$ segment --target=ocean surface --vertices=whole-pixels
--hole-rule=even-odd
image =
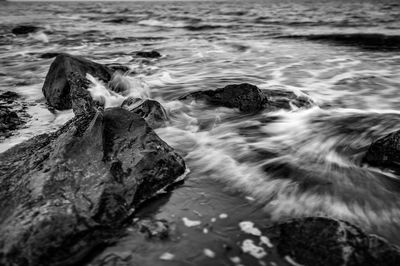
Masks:
[[[167,127],[155,130],[159,136],[183,155],[190,171],[185,184],[139,211],[137,216],[163,218],[176,225],[178,238],[170,243],[144,243],[132,234],[104,251],[132,256],[143,265],[208,265],[232,265],[232,258],[240,255],[244,265],[254,265],[254,258],[240,252],[240,221],[251,221],[261,227],[293,217],[326,216],[347,220],[369,232],[381,235],[400,245],[400,178],[395,173],[375,169],[361,164],[362,157],[373,140],[400,129],[400,4],[398,0],[376,1],[307,0],[260,1],[190,2],[104,2],[0,3],[0,90],[18,92],[28,104],[28,110],[32,118],[24,128],[0,143],[0,152],[38,134],[54,131],[73,116],[71,111],[54,111],[47,108],[41,89],[52,58],[42,58],[41,54],[65,52],[106,64],[118,63],[130,67],[131,73],[121,78],[133,95],[160,101],[169,113],[170,121]],[[285,110],[245,115],[233,109],[211,107],[201,103],[183,103],[175,99],[189,92],[217,88],[244,82],[252,83],[260,88],[290,91],[308,98],[313,103],[310,108]],[[40,26],[43,30],[27,35],[14,36],[10,29],[21,24]],[[163,55],[158,60],[135,57],[135,51],[156,50]],[[172,262],[161,256],[165,251],[175,255]],[[188,227],[188,220],[201,222],[200,226]],[[94,86],[105,89],[104,84],[94,82]]]

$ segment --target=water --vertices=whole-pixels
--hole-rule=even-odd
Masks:
[[[170,116],[169,126],[156,130],[160,137],[183,154],[191,172],[185,185],[153,203],[154,208],[140,211],[138,215],[166,218],[175,223],[182,234],[180,240],[171,244],[147,244],[150,251],[141,251],[143,262],[153,266],[157,257],[168,249],[173,251],[182,265],[208,263],[201,250],[213,246],[220,264],[231,262],[217,241],[226,241],[235,247],[240,221],[251,220],[261,225],[291,217],[324,215],[351,221],[369,232],[379,234],[400,245],[399,177],[393,173],[361,165],[362,156],[372,141],[400,128],[400,58],[398,41],[400,37],[400,5],[395,1],[287,1],[214,2],[46,3],[4,3],[0,9],[0,89],[16,91],[30,104],[29,111],[34,119],[17,134],[0,144],[0,152],[35,135],[55,130],[73,116],[70,111],[48,112],[41,90],[49,66],[53,59],[42,59],[39,55],[49,52],[66,52],[104,63],[119,63],[130,67],[130,76],[115,78],[129,91],[124,95],[107,96],[104,85],[94,82],[102,91],[97,97],[106,97],[108,105],[118,104],[127,94],[160,100]],[[233,109],[209,107],[201,103],[184,103],[174,100],[188,92],[215,88],[247,81],[263,89],[280,89],[307,95],[314,103],[311,108],[265,112],[255,115],[244,115]],[[200,219],[204,223],[225,212],[230,216],[213,228],[222,234],[208,234],[185,227],[180,218]],[[28,23],[43,27],[42,31],[26,36],[13,36],[10,32],[13,25]],[[155,49],[163,55],[161,59],[143,59],[135,57],[134,51]],[[127,252],[138,240],[133,236],[129,236],[110,251]]]

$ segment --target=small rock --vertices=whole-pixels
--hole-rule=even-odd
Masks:
[[[22,35],[31,33],[39,31],[41,28],[36,26],[30,25],[20,25],[18,26],[17,26],[12,29],[12,33],[16,35]]]
[[[179,98],[179,100],[203,100],[210,104],[220,106],[231,108],[237,108],[243,112],[255,112],[259,111],[263,109],[265,104],[268,102],[267,98],[258,87],[247,83],[230,85],[225,87],[214,90],[201,91],[192,93]]]
[[[148,238],[151,238],[166,239],[169,237],[170,233],[170,227],[167,221],[165,220],[161,220],[146,219],[142,220],[138,220],[138,224],[140,232],[145,233],[146,233]]]
[[[140,57],[149,58],[157,58],[161,57],[161,54],[158,52],[154,50],[150,51],[142,51],[136,52],[136,56]]]

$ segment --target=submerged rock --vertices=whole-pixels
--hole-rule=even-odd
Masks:
[[[262,91],[264,95],[268,98],[268,104],[265,106],[270,110],[283,109],[290,110],[294,108],[307,108],[311,107],[314,103],[310,98],[305,95],[298,95],[292,91],[273,89],[263,89]]]
[[[26,111],[27,108],[25,103],[18,101],[19,95],[14,92],[8,91],[0,94],[0,140],[8,137],[12,135],[14,131],[22,127],[27,122],[29,117],[30,117]]]
[[[17,26],[12,29],[12,33],[16,35],[20,35],[27,34],[39,31],[41,28],[36,26],[30,25],[20,25],[18,26]]]
[[[271,111],[279,109],[288,109],[310,107],[313,103],[311,99],[302,95],[297,95],[293,92],[289,91],[273,89],[265,89],[261,90],[252,84],[244,83],[242,84],[236,84],[230,85],[214,90],[209,90],[190,93],[179,98],[179,100],[201,100],[205,101],[209,104],[233,108],[238,108],[240,111],[248,113],[255,112],[265,109],[271,110]]]
[[[78,56],[74,56],[66,54],[60,54],[55,59],[51,65],[42,89],[44,95],[49,105],[60,110],[70,109],[72,104],[70,96],[70,84],[69,75],[71,72],[75,72],[84,77],[85,77],[87,73],[107,83],[111,78],[114,71],[105,66],[83,58]]]
[[[139,115],[120,108],[111,108],[99,113],[92,102],[82,102],[73,104],[76,117],[54,133],[40,135],[14,147],[0,155],[0,265],[76,265],[94,248],[109,241],[115,236],[124,221],[140,203],[156,194],[159,190],[171,184],[185,172],[185,162],[172,148],[162,141]],[[73,100],[87,90],[72,86]]]
[[[144,118],[149,125],[153,129],[165,126],[168,119],[166,112],[162,105],[158,101],[148,99],[144,100],[137,98],[128,98],[122,103],[122,107],[130,111],[139,115]]]
[[[387,168],[390,168],[399,172],[400,168],[400,131],[397,131],[377,140],[371,144],[365,156],[363,161],[368,164],[372,166]]]
[[[136,56],[140,57],[149,58],[157,58],[161,57],[161,54],[158,52],[154,50],[150,51],[142,51],[136,52]]]
[[[272,229],[275,235],[273,239],[277,246],[278,253],[283,257],[287,257],[302,265],[325,266],[349,265],[372,266],[376,266],[380,265],[391,266],[400,265],[400,249],[388,243],[383,239],[373,235],[368,235],[364,233],[358,228],[347,222],[333,219],[318,217],[309,217],[311,218],[295,219],[288,222],[279,224]]]
[[[166,220],[160,219],[162,220],[148,219],[142,219],[144,220],[139,220],[136,225],[139,229],[139,231],[146,234],[147,238],[157,238],[162,240],[168,238],[170,234],[170,226]]]
[[[259,88],[253,85],[246,83],[242,84],[236,84],[230,85],[214,90],[210,90],[195,92],[189,94],[179,98],[181,100],[203,100],[210,104],[219,106],[223,106],[231,108],[237,108],[243,112],[256,112],[264,108],[265,104],[269,101],[267,98]]]

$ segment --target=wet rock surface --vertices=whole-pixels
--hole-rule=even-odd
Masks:
[[[230,85],[214,90],[209,90],[190,93],[190,94],[180,97],[179,100],[203,100],[212,105],[221,106],[232,108],[237,108],[243,112],[256,112],[263,109],[265,104],[269,101],[267,98],[259,88],[253,85],[246,83],[241,84],[236,84]]]
[[[312,100],[305,95],[298,95],[291,91],[275,89],[264,89],[262,90],[252,84],[245,83],[241,84],[233,84],[214,90],[201,91],[190,93],[179,98],[179,100],[185,101],[194,100],[202,100],[209,104],[217,106],[222,106],[230,108],[237,108],[241,111],[247,113],[257,112],[263,110],[272,111],[282,109],[290,110],[296,108],[304,108],[311,107],[313,104]]]
[[[66,54],[60,54],[55,59],[51,65],[42,89],[44,95],[49,105],[60,110],[70,109],[72,104],[70,96],[70,84],[69,75],[71,72],[75,72],[84,77],[89,74],[107,83],[111,78],[114,71],[111,69],[105,66],[83,58],[78,56],[74,56]]]
[[[174,182],[185,170],[184,160],[157,136],[141,117],[121,108],[110,108],[103,112],[96,111],[91,103],[86,103],[91,111],[86,115],[78,111],[76,117],[54,133],[40,135],[16,146],[0,155],[0,208],[0,255],[0,265],[73,265],[83,259],[93,248],[111,241],[115,237],[123,222],[131,215],[134,208],[164,187]],[[79,107],[75,110],[85,110]]]
[[[127,98],[122,104],[122,108],[124,108],[143,117],[149,125],[153,129],[165,126],[168,119],[166,112],[162,105],[158,102],[153,100],[148,99],[144,100],[137,98]]]
[[[23,126],[29,120],[30,116],[27,112],[27,106],[24,102],[19,100],[19,95],[14,92],[8,91],[0,94],[0,141],[12,135],[15,131]]]
[[[396,171],[400,171],[400,132],[397,131],[377,140],[371,144],[363,160],[363,162],[373,166],[392,169]]]
[[[142,219],[137,222],[136,225],[140,232],[146,234],[147,239],[158,239],[163,240],[168,239],[171,230],[170,225],[166,220],[146,219]]]
[[[276,244],[278,253],[283,257],[288,256],[296,262],[302,265],[322,265],[326,266],[347,265],[400,265],[400,251],[398,247],[390,245],[383,239],[373,235],[368,235],[363,232],[357,227],[347,222],[333,219],[316,217],[308,217],[310,218],[296,219],[277,225],[271,230],[275,235],[272,239]]]

